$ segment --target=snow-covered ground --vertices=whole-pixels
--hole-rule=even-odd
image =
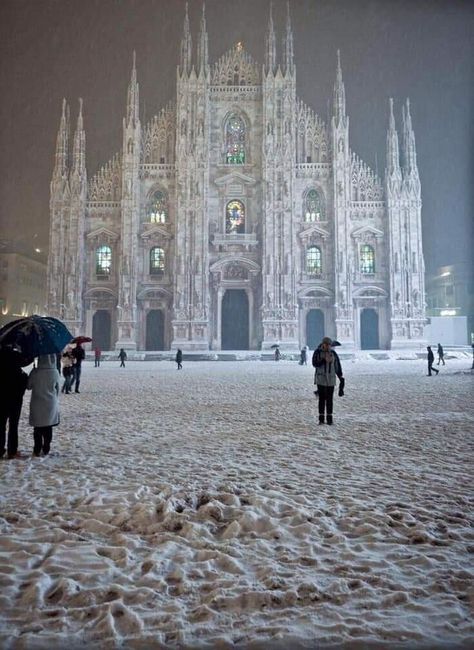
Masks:
[[[331,646],[357,648],[469,648],[474,643],[473,384],[469,359],[449,360],[438,376],[426,377],[426,361],[345,361],[346,395],[335,399],[335,426],[317,426],[317,403],[313,394],[312,369],[293,362],[185,362],[182,372],[171,362],[129,362],[124,370],[112,361],[97,369],[85,363],[80,394],[61,397],[61,425],[55,429],[51,456],[31,459],[32,437],[26,420],[29,397],[25,401],[19,443],[25,458],[0,462],[0,648],[36,648],[272,648],[284,649]]]

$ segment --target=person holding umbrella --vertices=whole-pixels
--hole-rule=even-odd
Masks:
[[[319,401],[318,405],[319,419],[319,424],[324,424],[325,412],[327,425],[333,425],[333,396],[336,383],[336,377],[339,377],[339,396],[344,396],[344,385],[345,381],[343,377],[342,369],[339,357],[332,347],[335,343],[328,337],[324,337],[320,345],[314,352],[312,360],[312,364],[315,369],[315,375],[314,382],[317,386]]]
[[[7,453],[9,459],[18,457],[18,425],[22,408],[23,398],[26,389],[28,377],[21,367],[22,361],[20,353],[18,349],[12,346],[6,346],[0,350],[0,393],[1,397],[0,406],[0,458],[5,455],[6,429],[8,421],[8,430]]]

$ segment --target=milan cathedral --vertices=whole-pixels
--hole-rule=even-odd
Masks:
[[[421,195],[409,101],[403,105],[400,144],[390,99],[386,152],[386,168],[383,180],[349,148],[349,125],[339,51],[333,95],[332,114],[327,123],[297,97],[292,28],[288,11],[282,47],[278,53],[271,11],[266,35],[264,65],[258,65],[239,42],[211,66],[208,57],[208,37],[203,7],[195,59],[187,9],[180,51],[175,102],[165,107],[146,124],[140,123],[137,72],[134,54],[124,119],[122,149],[91,178],[87,179],[82,99],[71,147],[69,140],[69,107],[64,99],[51,186],[48,276],[48,312],[63,319],[74,334],[88,334],[102,350],[266,350],[278,344],[283,351],[317,346],[324,334],[336,339],[349,349],[420,347],[426,317],[421,222]]]

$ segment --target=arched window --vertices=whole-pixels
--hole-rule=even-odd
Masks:
[[[237,115],[231,115],[227,121],[225,131],[225,138],[226,164],[241,164],[245,163],[245,125],[243,120]]]
[[[304,211],[304,217],[306,222],[311,222],[325,220],[325,208],[323,199],[318,191],[312,188],[306,195]]]
[[[226,226],[225,230],[227,234],[234,234],[245,233],[245,208],[242,202],[237,200],[231,200],[226,207]]]
[[[317,246],[309,246],[306,251],[306,270],[307,274],[314,276],[319,276],[322,272],[322,260],[321,249]]]
[[[371,274],[375,273],[375,259],[374,248],[367,244],[363,244],[360,249],[360,272],[364,274]]]
[[[159,247],[153,247],[150,251],[150,275],[164,275],[165,267],[165,259],[164,250]]]
[[[102,276],[109,276],[111,271],[112,251],[109,246],[104,245],[100,246],[96,249],[96,274]]]
[[[148,207],[147,214],[147,220],[152,223],[166,223],[168,215],[168,211],[167,198],[165,194],[161,191],[156,191],[152,196]]]

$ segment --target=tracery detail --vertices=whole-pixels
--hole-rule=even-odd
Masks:
[[[212,74],[212,85],[226,85],[247,86],[259,84],[259,67],[249,54],[244,51],[241,44],[237,43],[234,47],[217,61],[213,67]]]
[[[328,162],[328,135],[326,125],[315,112],[300,100],[297,100],[296,106],[297,114],[296,122],[297,126],[296,149],[297,162],[300,163],[310,162],[315,163],[324,163]]]
[[[88,195],[88,199],[93,202],[115,202],[121,200],[121,188],[122,162],[120,156],[117,154],[92,177],[89,183]]]

